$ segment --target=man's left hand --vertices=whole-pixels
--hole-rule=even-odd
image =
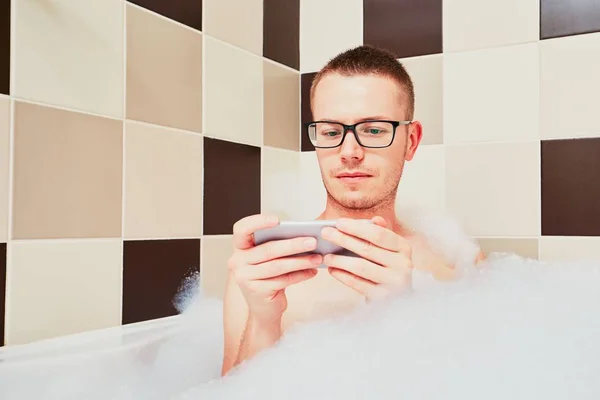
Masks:
[[[412,280],[412,253],[410,244],[404,238],[387,228],[385,220],[380,217],[373,217],[372,223],[344,218],[339,220],[335,228],[324,228],[322,232],[323,238],[356,253],[359,257],[330,254],[325,256],[323,261],[328,267],[330,274],[339,281],[365,296],[367,301],[385,297],[391,294],[401,293],[411,288]]]

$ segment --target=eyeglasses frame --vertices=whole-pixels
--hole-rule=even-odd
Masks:
[[[407,126],[415,122],[406,120],[405,121],[389,120],[372,119],[370,120],[363,120],[351,125],[347,125],[337,121],[330,121],[326,120],[312,121],[303,123],[304,130],[309,137],[310,142],[315,148],[328,149],[339,147],[343,144],[348,131],[351,131],[359,145],[365,148],[386,148],[392,145],[395,139],[397,128],[402,125]],[[362,144],[356,132],[356,127],[361,124],[368,123],[371,122],[380,122],[389,123],[393,126],[392,137],[389,144],[385,146],[367,146]],[[318,146],[314,144],[308,132],[309,126],[317,123],[329,123],[343,126],[344,132],[339,144],[332,146]]]

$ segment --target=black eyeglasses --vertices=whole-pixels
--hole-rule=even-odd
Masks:
[[[369,120],[367,120],[351,125],[346,125],[338,122],[324,121],[318,121],[308,122],[303,124],[314,147],[319,148],[334,148],[340,146],[343,142],[348,132],[351,131],[360,145],[367,148],[383,148],[388,147],[393,143],[398,125],[410,125],[412,121]]]

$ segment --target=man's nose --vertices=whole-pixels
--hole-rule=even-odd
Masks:
[[[346,136],[345,134],[344,140],[340,146],[341,147],[340,152],[342,158],[349,159],[353,158],[354,159],[359,159],[363,158],[364,150],[358,142],[353,131],[348,130]]]

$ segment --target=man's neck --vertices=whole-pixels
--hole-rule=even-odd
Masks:
[[[319,215],[318,220],[333,220],[341,218],[364,219],[370,219],[377,216],[384,218],[388,227],[398,234],[402,234],[404,230],[397,216],[394,204],[395,202],[368,209],[349,209],[344,207],[328,198],[325,210]]]

